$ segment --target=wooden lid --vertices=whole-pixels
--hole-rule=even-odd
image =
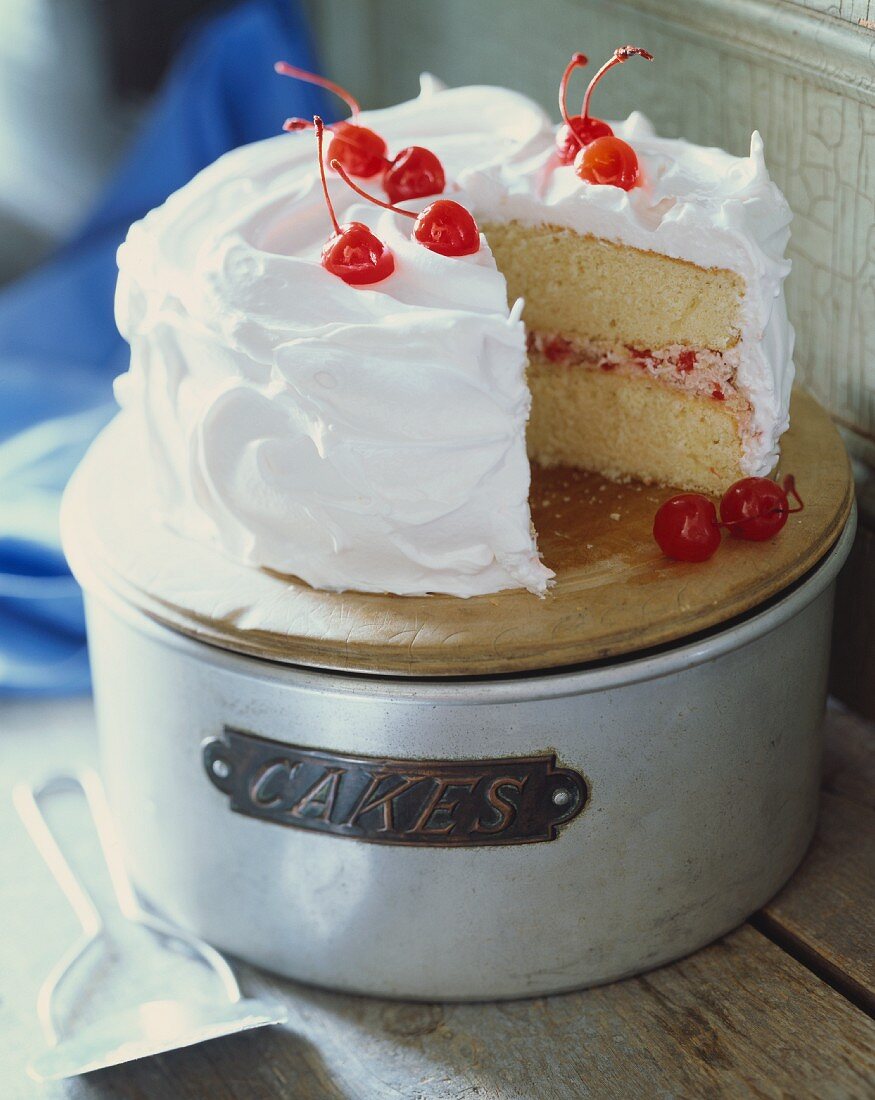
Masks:
[[[156,584],[132,590],[124,564],[117,562],[112,587],[151,616],[185,634],[228,649],[278,661],[323,668],[417,677],[497,674],[574,665],[625,655],[678,640],[749,612],[799,579],[826,554],[843,528],[852,508],[853,486],[848,456],[828,415],[811,396],[797,390],[792,403],[790,431],[783,438],[779,473],[794,472],[805,506],[770,543],[749,543],[727,537],[711,561],[693,565],[670,561],[661,554],[650,534],[655,510],[674,490],[612,483],[598,476],[567,470],[534,470],[532,494],[533,517],[545,562],[558,573],[555,585],[543,600],[521,589],[467,600],[444,596],[414,597],[317,591],[294,579],[258,574],[261,584],[270,584],[283,620],[283,631],[240,628],[240,616],[214,617],[203,608],[182,607]],[[82,557],[73,553],[74,569]]]

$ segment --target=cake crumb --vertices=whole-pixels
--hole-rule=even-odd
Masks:
[[[611,519],[617,521],[621,518],[619,513],[611,513],[610,516]]]

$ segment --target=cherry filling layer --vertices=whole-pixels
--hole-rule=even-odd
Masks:
[[[669,345],[654,349],[601,341],[590,341],[542,332],[528,332],[528,349],[530,354],[562,367],[579,367],[635,375],[644,374],[663,383],[696,395],[727,403],[743,418],[751,412],[749,402],[739,391],[736,382],[739,351],[735,348],[725,351],[703,348],[693,349],[683,345]]]

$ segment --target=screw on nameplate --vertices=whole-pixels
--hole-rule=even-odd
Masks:
[[[203,761],[208,778],[229,800],[232,811],[270,822],[368,842],[420,846],[481,846],[553,841],[559,828],[581,813],[590,795],[585,779],[575,770],[557,765],[555,754],[480,760],[404,760],[345,755],[291,746],[226,726],[223,739],[211,738],[203,744]]]

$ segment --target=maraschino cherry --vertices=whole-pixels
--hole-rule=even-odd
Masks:
[[[721,543],[720,528],[726,528],[732,536],[751,541],[764,541],[776,535],[784,526],[789,515],[800,511],[805,507],[796,489],[794,476],[786,475],[782,487],[767,477],[747,477],[733,484],[723,495],[720,506],[720,523],[714,503],[702,494],[686,493],[670,498],[657,511],[653,528],[654,538],[666,555],[677,560],[692,562],[704,561],[711,557]],[[798,506],[790,508],[788,499],[792,495]]]
[[[334,135],[328,149],[328,158],[340,161],[350,173],[365,178],[375,175],[385,168],[387,144],[381,137],[369,128],[351,122],[339,122],[331,127]],[[276,73],[325,88],[344,100],[349,107],[354,119],[360,114],[360,106],[355,98],[337,83],[281,61],[274,64]],[[284,130],[295,131],[308,128],[311,124],[307,119],[290,118],[284,124]]]
[[[668,557],[684,562],[702,562],[713,556],[722,541],[715,504],[704,495],[696,493],[685,493],[672,497],[661,505],[656,514],[653,527],[653,536],[662,550]]]
[[[383,185],[391,202],[397,202],[441,193],[445,187],[445,173],[440,159],[428,149],[418,146],[412,146],[402,149],[388,165],[383,177]]]
[[[616,186],[628,192],[638,183],[640,173],[637,155],[630,145],[616,136],[604,136],[596,139],[579,151],[574,161],[574,170],[581,179],[592,184]]]
[[[480,248],[480,234],[475,220],[467,209],[453,200],[440,199],[428,205],[416,218],[413,233],[415,239],[425,247],[439,254],[450,257],[476,254]]]
[[[445,186],[445,174],[441,161],[432,151],[420,146],[405,147],[390,161],[386,155],[387,147],[383,138],[374,131],[355,122],[339,122],[330,127],[334,135],[328,149],[328,161],[338,160],[350,175],[368,179],[383,171],[383,185],[391,201],[395,202],[441,193]],[[277,73],[324,87],[343,99],[349,107],[355,119],[360,112],[360,106],[357,100],[341,86],[327,79],[283,62],[277,62],[274,67]],[[310,128],[312,124],[308,119],[290,118],[284,124],[283,129],[292,132]]]
[[[445,256],[462,256],[476,253],[480,247],[480,234],[475,220],[467,209],[453,200],[439,199],[429,204],[418,214],[383,201],[367,193],[353,181],[340,163],[335,161],[330,165],[357,194],[374,204],[414,220],[413,237],[426,248]]]
[[[595,74],[587,87],[580,116],[570,117],[567,110],[567,87],[570,77],[575,70],[588,64],[586,56],[580,53],[574,54],[565,71],[560,85],[559,104],[564,124],[558,132],[556,142],[562,164],[571,164],[581,148],[604,136],[614,136],[609,123],[589,115],[589,105],[594,88],[608,70],[634,56],[640,56],[648,60],[653,60],[651,53],[637,47],[628,45],[616,49],[613,55]]]
[[[782,487],[768,477],[747,477],[733,484],[723,496],[720,507],[721,520],[732,536],[753,541],[764,541],[776,535],[784,526],[789,515],[801,511],[804,505],[796,489],[795,480],[792,475],[786,475]],[[797,507],[790,508],[788,499],[791,495],[797,503]]]
[[[376,236],[365,224],[360,222],[338,223],[328,190],[323,156],[324,124],[320,116],[314,116],[313,122],[316,132],[321,183],[334,231],[322,249],[321,263],[326,270],[352,286],[367,285],[382,281],[394,272],[394,257],[389,247]]]

